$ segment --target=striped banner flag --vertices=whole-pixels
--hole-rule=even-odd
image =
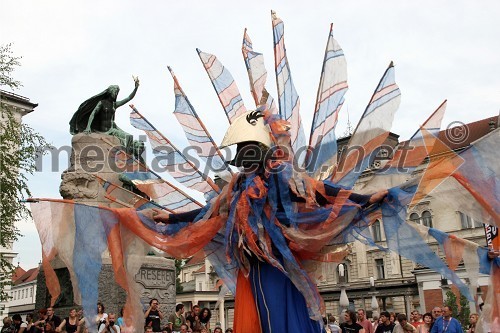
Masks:
[[[333,37],[333,24],[331,24],[321,75],[317,96],[309,143],[310,149],[308,152],[306,163],[308,173],[318,179],[325,179],[331,176],[332,171],[331,167],[337,164],[337,143],[335,133],[335,129],[338,118],[338,114],[344,102],[344,96],[348,89],[347,78],[347,65],[344,53],[337,41]]]
[[[272,114],[277,114],[278,110],[274,99],[270,96],[265,87],[267,76],[267,71],[264,64],[264,58],[262,53],[254,52],[251,39],[247,33],[247,29],[245,29],[242,45],[242,52],[249,78],[250,86],[253,98],[257,107],[264,104],[267,104],[267,108]]]
[[[272,10],[272,20],[274,43],[275,71],[277,84],[279,108],[281,118],[287,120],[291,125],[291,144],[293,152],[297,155],[296,160],[299,166],[303,165],[305,158],[305,152],[306,144],[303,126],[299,112],[300,102],[298,94],[294,86],[289,65],[287,58],[284,40],[284,24],[282,20],[277,17],[275,12]]]
[[[201,120],[182,89],[172,69],[168,67],[174,81],[175,105],[175,109],[174,114],[182,127],[189,142],[192,146],[199,148],[196,152],[200,158],[204,161],[211,170],[217,173],[220,177],[229,181],[233,173],[214,140]]]
[[[126,172],[122,174],[129,180],[142,192],[146,194],[149,198],[165,208],[166,209],[178,213],[193,210],[202,207],[203,205],[174,185],[164,180],[155,173],[151,171],[146,172]]]
[[[94,175],[98,180],[101,185],[105,191],[105,198],[124,207],[134,208],[137,210],[141,210],[153,208],[161,209],[165,209],[173,214],[174,211],[149,200],[149,199],[133,192],[113,183],[102,178],[96,175]]]
[[[388,136],[396,112],[399,106],[401,98],[400,90],[395,81],[395,72],[393,63],[391,62],[381,79],[354,132],[351,137],[347,146],[347,150],[341,155],[339,164],[332,177],[332,181],[339,185],[351,188],[364,170],[371,165],[380,147],[385,141]]]
[[[215,55],[203,52],[199,49],[197,49],[198,54],[217,94],[220,102],[230,123],[240,115],[247,112],[235,81],[230,72],[222,64]]]
[[[207,200],[215,195],[220,191],[218,187],[212,180],[212,179],[203,173],[190,161],[159,131],[131,104],[132,110],[130,114],[130,122],[136,128],[144,131],[150,140],[153,152],[159,159],[159,164],[164,167],[178,182],[187,187],[202,192]]]
[[[417,168],[432,151],[441,127],[441,124],[447,105],[446,99],[432,114],[408,141],[401,142],[397,147],[391,159],[385,164],[378,169],[373,170],[373,177],[362,184],[359,190],[365,193],[372,193],[381,189],[390,188],[402,184],[411,177],[412,172]]]

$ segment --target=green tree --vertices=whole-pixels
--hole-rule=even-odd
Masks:
[[[179,276],[180,276],[181,269],[183,265],[183,260],[181,260],[175,259],[176,277],[176,293],[180,293],[183,292],[183,287],[181,284]]]
[[[30,212],[21,199],[31,196],[27,182],[27,175],[32,174],[36,169],[36,160],[47,146],[45,139],[31,128],[16,118],[16,111],[1,97],[0,102],[0,212],[0,246],[7,248],[21,235],[16,227],[16,222],[31,216]],[[20,65],[20,57],[14,56],[11,48],[12,44],[0,45],[0,88],[7,87],[13,90],[23,86],[20,82],[13,79],[12,75],[16,67]],[[0,300],[7,300],[8,296],[4,291],[4,286],[10,284],[14,267],[7,259],[0,255]]]
[[[455,294],[449,289],[446,293],[446,300],[444,304],[449,307],[452,311],[452,317],[458,320],[461,324],[463,328],[469,326],[469,322],[470,308],[468,299],[464,295],[460,293],[460,297],[459,306],[457,303],[457,298]]]

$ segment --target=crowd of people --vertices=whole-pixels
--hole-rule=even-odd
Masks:
[[[452,317],[452,309],[446,305],[442,307],[435,307],[429,312],[422,314],[417,310],[412,310],[409,321],[406,314],[382,311],[379,317],[367,318],[365,310],[361,308],[356,312],[350,310],[344,312],[340,319],[340,325],[334,316],[324,317],[325,328],[328,333],[463,333],[462,327],[459,321]],[[210,322],[212,315],[209,308],[194,305],[189,311],[185,311],[185,306],[181,303],[176,305],[174,313],[170,314],[166,325],[161,324],[164,316],[159,307],[158,299],[152,298],[144,314],[144,333],[158,332],[165,333],[232,333],[233,329],[229,328],[223,331],[219,324],[212,328]],[[61,332],[74,333],[87,333],[90,325],[86,322],[81,309],[71,308],[67,317],[63,318],[56,316],[52,307],[38,311],[38,316],[36,320],[32,314],[27,314],[24,322],[19,314],[4,318],[1,333],[57,333]],[[94,320],[98,333],[120,333],[124,327],[123,314],[123,307],[119,315],[112,313],[106,313],[104,304],[100,302],[97,305],[97,315]],[[470,324],[465,333],[476,333],[476,328],[479,318],[479,314],[471,313],[469,319]]]
[[[442,307],[434,307],[431,312],[427,312],[422,315],[416,310],[412,310],[409,321],[406,315],[401,313],[397,314],[393,312],[382,311],[379,317],[374,315],[371,320],[367,319],[364,309],[360,309],[356,312],[350,310],[343,312],[340,322],[337,322],[335,317],[331,316],[324,318],[325,325],[327,333],[462,333],[464,332],[460,323],[457,319],[452,317],[452,309],[446,305]],[[471,313],[469,319],[469,326],[466,330],[466,333],[476,333],[476,328],[479,318],[479,314]]]
[[[186,333],[232,333],[233,331],[230,327],[223,332],[221,325],[216,325],[212,329],[210,321],[212,316],[210,308],[202,308],[198,305],[194,305],[190,311],[185,312],[185,306],[181,304],[176,305],[175,312],[168,316],[168,321],[166,325],[162,325],[164,315],[160,309],[158,299],[154,298],[150,300],[149,305],[144,314],[144,332],[150,332],[173,333],[177,332]],[[28,313],[24,322],[19,314],[3,318],[3,327],[0,333],[57,333],[61,332],[74,333],[89,333],[89,328],[91,323],[87,322],[81,309],[73,308],[70,309],[67,317],[62,318],[55,315],[53,307],[38,310],[36,320],[34,315]],[[111,313],[106,313],[104,304],[98,301],[97,306],[97,314],[94,320],[94,323],[98,333],[120,333],[125,326],[122,308],[119,314]]]

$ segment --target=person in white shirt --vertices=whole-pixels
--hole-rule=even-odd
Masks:
[[[98,333],[120,333],[120,328],[116,323],[115,313],[109,313],[106,319],[106,321],[104,325],[100,325],[99,330],[98,328]]]

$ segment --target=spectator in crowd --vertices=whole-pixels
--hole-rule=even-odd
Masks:
[[[209,332],[210,328],[210,325],[211,313],[210,309],[209,309],[205,307],[205,308],[202,309],[200,313],[200,322],[202,323],[203,327],[207,329]]]
[[[153,333],[153,328],[150,326],[145,326],[144,329],[144,333]]]
[[[123,314],[124,309],[123,306],[120,310],[120,315],[117,320],[117,324],[120,328],[122,331],[124,327],[124,323]]]
[[[442,307],[442,316],[436,319],[433,326],[432,325],[431,333],[463,333],[460,322],[456,319],[451,316],[452,312],[451,308],[446,305]]]
[[[390,317],[390,313],[386,311],[384,311],[380,313],[380,322],[376,329],[375,333],[393,333],[393,331],[395,324],[391,322]]]
[[[120,333],[120,328],[116,323],[116,317],[114,313],[110,313],[106,318],[106,320],[105,324],[100,326],[98,333]]]
[[[199,305],[193,305],[192,310],[189,315],[186,316],[186,322],[188,326],[192,331],[194,333],[199,333],[201,330],[201,324],[199,316],[200,314],[200,309]]]
[[[159,303],[158,299],[154,298],[152,299],[151,299],[149,303],[149,307],[146,311],[144,315],[145,321],[145,326],[150,326],[153,328],[153,332],[161,332],[161,320],[163,319],[163,315],[159,308]]]
[[[12,318],[8,317],[4,317],[3,322],[3,326],[1,331],[0,332],[3,333],[13,333],[15,332],[15,328],[12,321]]]
[[[42,331],[47,317],[47,310],[45,309],[40,309],[38,312],[38,319],[33,324],[36,328],[37,330],[34,332],[38,332]]]
[[[183,333],[187,333],[189,328],[187,324],[182,324],[180,328],[180,331],[178,332]]]
[[[471,313],[469,319],[469,327],[467,331],[467,333],[475,333],[476,331],[476,326],[479,319],[479,315],[475,313]]]
[[[50,322],[46,322],[43,328],[43,332],[46,333],[56,333],[55,328],[55,327],[52,322],[48,321]]]
[[[97,305],[97,315],[95,319],[95,323],[97,324],[98,330],[99,330],[101,326],[105,325],[106,321],[108,315],[105,312],[105,308],[103,304],[104,303],[98,302]]]
[[[12,320],[16,331],[14,332],[19,333],[25,333],[27,326],[27,324],[26,323],[22,321],[22,319],[21,315],[17,314],[15,314],[12,316]]]
[[[227,328],[225,332],[226,333],[233,333],[233,329],[231,328]]]
[[[407,318],[405,314],[401,313],[397,315],[397,322],[393,331],[395,333],[416,333],[416,330],[414,326],[409,323],[408,324]]]
[[[420,319],[420,314],[418,310],[413,310],[411,313],[411,326],[412,324],[415,328],[419,328],[418,327],[422,322],[421,317]]]
[[[437,306],[433,308],[431,312],[433,319],[431,325],[431,331],[434,324],[438,317],[439,318],[442,314],[442,308]]]
[[[176,305],[176,309],[175,313],[171,314],[167,320],[171,323],[171,327],[170,327],[172,331],[180,331],[182,324],[186,324],[186,320],[183,315],[184,311],[184,305],[181,303]]]
[[[394,312],[390,312],[390,322],[394,324],[395,324],[396,320],[396,313]]]
[[[375,314],[372,318],[372,322],[373,332],[375,332],[377,327],[379,323],[379,317],[376,315]]]
[[[47,323],[51,323],[51,326],[54,331],[61,323],[61,321],[60,317],[56,316],[52,307],[48,307],[50,308],[47,308],[47,315],[45,321]]]
[[[441,307],[436,306],[436,307],[433,308],[431,313],[434,321],[442,315],[442,311]]]
[[[361,325],[364,328],[365,332],[366,333],[372,333],[374,332],[372,324],[366,317],[366,314],[364,309],[359,309],[357,312],[357,316],[358,318],[357,323]]]
[[[328,318],[329,324],[328,322],[328,327],[331,333],[340,333],[341,331],[340,325],[339,327],[336,322],[336,318],[332,315],[331,314]]]
[[[340,326],[342,333],[365,333],[363,326],[356,322],[357,318],[356,313],[350,310],[345,312],[344,317],[344,321]]]
[[[85,319],[81,319],[81,323],[77,315],[77,311],[76,308],[72,308],[71,310],[70,308],[69,316],[63,319],[60,325],[56,328],[56,332],[59,332],[64,331],[68,333],[76,333],[78,329],[78,327],[84,320]]]
[[[418,326],[418,333],[429,333],[431,329],[433,321],[433,317],[431,313],[429,312],[428,312],[423,315],[423,319],[422,323]]]
[[[213,333],[223,333],[223,332],[221,327],[217,327],[215,328]]]
[[[26,317],[26,321],[27,327],[25,331],[25,332],[30,333],[36,333],[38,330],[36,326],[34,324],[33,318],[33,314],[27,314]]]

